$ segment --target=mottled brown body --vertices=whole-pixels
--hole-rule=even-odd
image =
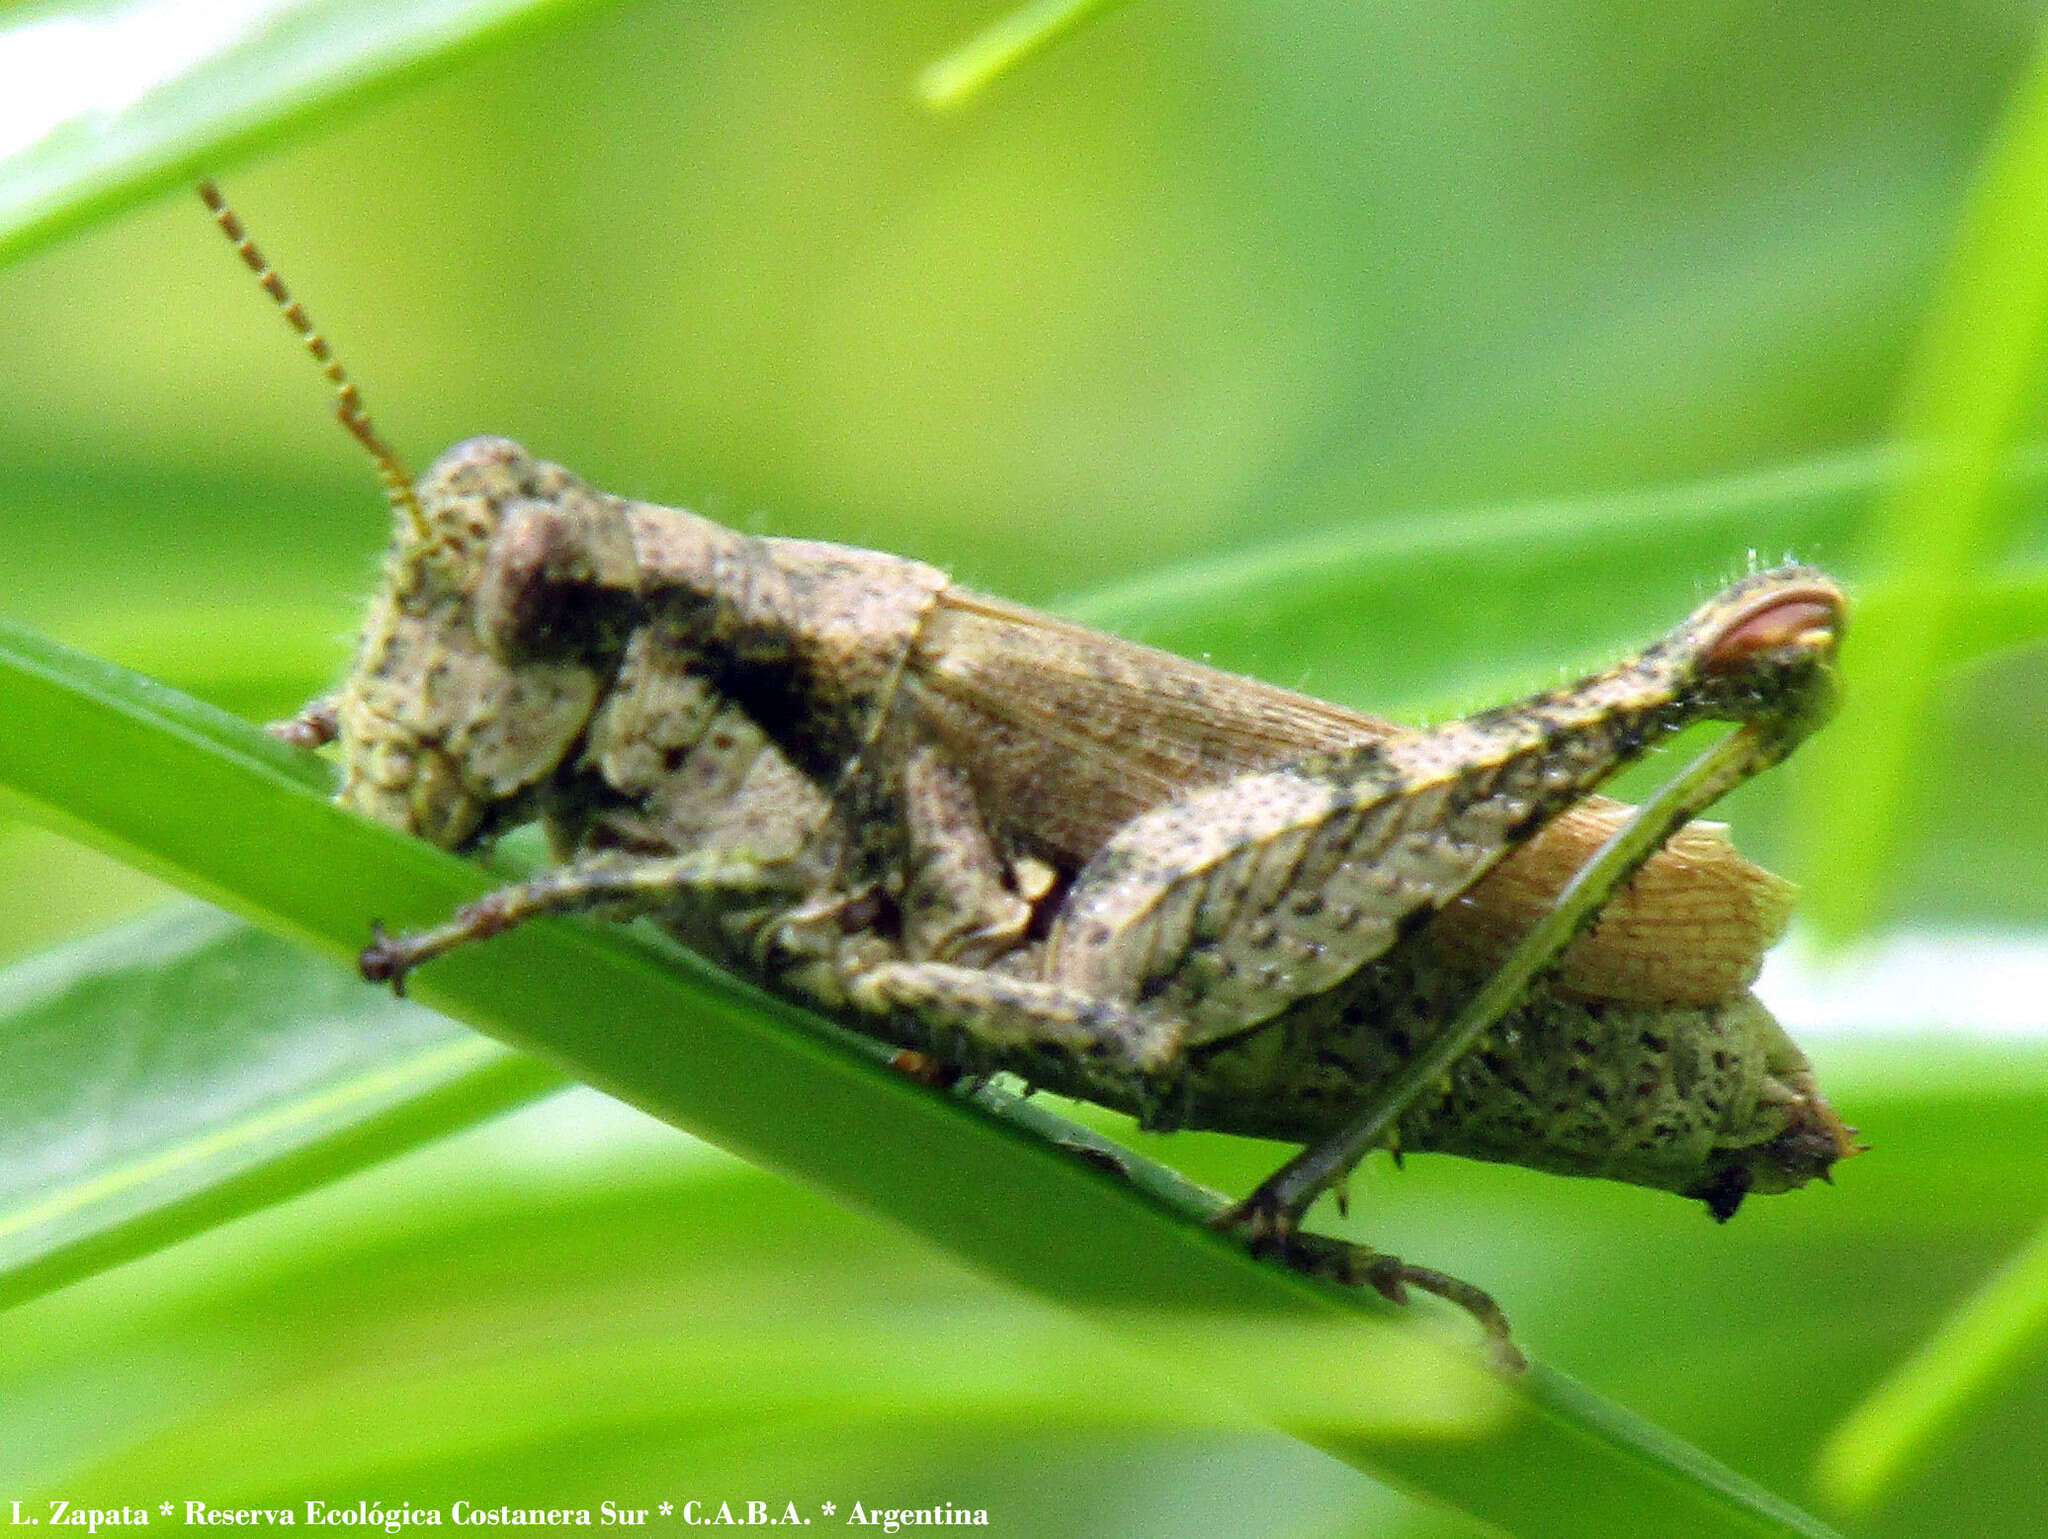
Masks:
[[[955,589],[930,567],[877,553],[744,536],[683,512],[608,498],[501,440],[476,440],[446,455],[419,488],[434,539],[401,538],[349,684],[332,707],[346,748],[343,799],[370,815],[458,848],[538,817],[567,865],[427,934],[379,944],[369,964],[393,973],[533,914],[581,906],[650,915],[723,962],[876,1035],[969,1068],[1014,1068],[1036,1082],[1139,1112],[1149,1121],[1315,1142],[1425,1043],[1624,811],[1590,791],[1657,737],[1704,715],[1744,718],[1751,681],[1703,678],[1700,658],[1728,631],[1743,585],[1638,659],[1579,685],[1425,732],[1404,730]],[[1661,852],[1436,1098],[1402,1117],[1399,1143],[1685,1190],[1729,1210],[1744,1190],[1798,1185],[1842,1151],[1806,1065],[1746,987],[1785,914],[1785,887],[1737,858],[1718,831],[1693,826]],[[1817,578],[1772,573],[1748,584],[1773,602]]]

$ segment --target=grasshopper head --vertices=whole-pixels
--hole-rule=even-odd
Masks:
[[[569,477],[506,440],[478,437],[444,453],[418,485],[414,507],[402,507],[380,591],[372,603],[351,672],[335,707],[346,765],[339,801],[373,819],[452,849],[473,844],[528,816],[533,792],[552,774],[582,733],[600,691],[595,673],[574,661],[509,661],[478,624],[478,600],[508,508],[558,497]]]

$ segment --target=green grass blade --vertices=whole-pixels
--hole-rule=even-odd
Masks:
[[[1946,1320],[1840,1423],[1820,1451],[1816,1481],[1829,1500],[1855,1512],[1871,1509],[1932,1454],[1934,1444],[2038,1358],[2039,1345],[2048,1331],[2048,1229],[2042,1229],[2025,1248]]]
[[[1849,679],[1872,681],[1849,691],[1842,713],[1808,759],[1806,825],[1828,844],[1826,860],[1808,859],[1810,916],[1838,936],[1867,927],[1883,912],[1885,881],[1903,833],[1906,800],[1922,774],[1947,633],[1968,606],[1973,581],[2003,556],[2013,523],[2013,501],[2000,494],[1999,471],[2022,430],[2048,337],[2048,48],[2043,48],[2015,94],[1979,174],[1902,409],[1901,436],[1917,453],[1915,470],[1880,507],[1867,530],[1871,575],[1881,577],[1895,603],[1853,630],[1844,657]]]
[[[364,990],[349,974],[209,908],[185,905],[0,971],[0,1085],[8,1086],[0,1129],[0,1307],[9,1306],[549,1093],[564,1084],[563,1077],[425,1010]]]
[[[1010,1282],[1112,1320],[1128,1312],[1343,1320],[1352,1328],[1330,1374],[1353,1379],[1360,1361],[1427,1362],[1437,1374],[1473,1376],[1472,1361],[1416,1318],[1399,1322],[1259,1263],[1129,1183],[1064,1155],[1028,1132],[906,1082],[791,1011],[722,975],[591,925],[536,924],[449,958],[418,977],[420,997],[665,1119],[912,1229]],[[10,629],[0,634],[0,784],[102,847],[122,850],[264,925],[343,959],[357,947],[370,915],[409,925],[440,915],[489,884],[485,871],[341,812],[320,795],[315,769],[247,726],[123,672]],[[1602,1502],[1633,1489],[1694,1535],[1827,1533],[1709,1460],[1677,1461],[1665,1436],[1614,1409],[1598,1425],[1541,1379],[1511,1387],[1504,1421],[1476,1425],[1449,1461],[1402,1423],[1398,1395],[1381,1424],[1339,1434],[1290,1405],[1289,1427],[1346,1459],[1528,1534],[1499,1457],[1522,1469],[1587,1468]]]
[[[250,0],[197,6],[172,0],[67,0],[11,8],[0,20],[0,250],[1,259],[303,129],[309,121],[375,98],[533,28],[588,0]]]
[[[996,80],[1089,22],[1120,6],[1126,0],[1033,0],[995,22],[926,69],[919,75],[918,93],[927,106],[939,111],[964,106]]]

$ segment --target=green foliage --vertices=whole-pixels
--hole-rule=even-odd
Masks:
[[[0,306],[0,521],[10,540],[5,615],[255,719],[287,711],[336,672],[384,517],[303,365],[187,194],[116,220],[140,195],[216,171],[409,448],[502,431],[610,486],[758,526],[905,549],[988,587],[1388,714],[1466,709],[1642,640],[1755,553],[1815,560],[1858,582],[1850,720],[1730,808],[1744,846],[1789,867],[1833,912],[2043,940],[2039,874],[2048,845],[2048,530],[2038,438],[2037,86],[2009,18],[1932,3],[1712,8],[1148,6],[1030,6],[953,80],[966,89],[1062,31],[1072,41],[939,120],[916,105],[919,74],[988,17],[941,6],[281,3],[218,35],[167,3],[17,8],[0,25],[0,73],[37,25],[96,24],[93,71],[32,71],[43,136],[0,161]],[[1500,1403],[1433,1331],[1344,1308],[1231,1254],[1171,1215],[1200,1196],[1148,1164],[1136,1193],[1044,1152],[1036,1107],[967,1108],[902,1086],[830,1034],[636,940],[553,926],[421,975],[428,1001],[972,1258],[976,1270],[579,1092],[544,1100],[560,1074],[356,986],[339,967],[370,917],[429,918],[489,878],[325,808],[317,768],[198,704],[13,630],[0,660],[0,778],[27,811],[311,944],[323,957],[187,909],[106,931],[155,889],[24,825],[0,829],[0,955],[97,930],[0,975],[0,1300],[19,1301],[0,1346],[0,1494],[573,1502],[724,1491],[979,1506],[1009,1532],[1475,1533],[1359,1475],[1367,1467],[1520,1534],[1800,1532],[1797,1515],[1548,1369]],[[1828,1190],[1757,1201],[1726,1231],[1658,1195],[1430,1161],[1364,1177],[1354,1231],[1496,1289],[1534,1351],[1775,1491],[1830,1504],[1869,1535],[2029,1534],[2043,1521],[2029,1438],[2045,1415],[2037,1225],[2048,1053],[1978,1052],[1930,1035],[1816,1049],[1828,1087],[1876,1147]],[[1278,1161],[1273,1148],[1187,1135],[1138,1145],[1203,1182],[1239,1192]],[[124,99],[117,28],[144,23],[160,88]],[[1136,1314],[1120,1305],[1255,1300],[1264,1319]],[[323,134],[268,166],[235,164],[318,123]],[[1881,446],[1903,395],[1912,445]]]
[[[5,1078],[13,1087],[0,1170],[0,1301],[15,1303],[365,1165],[561,1088],[561,1077],[419,1008],[365,996],[348,974],[205,907],[174,907],[24,963],[2,974]]]
[[[378,96],[504,39],[533,30],[572,0],[263,0],[209,8],[146,0],[124,5],[57,3],[19,7],[4,23],[6,87],[10,110],[0,151],[8,157],[0,184],[0,256],[27,249],[163,185],[191,179],[222,157],[269,145],[341,108]]]
[[[1945,692],[1953,661],[1944,654],[1963,617],[1979,605],[1978,583],[2012,548],[2016,512],[1999,476],[2030,423],[2048,338],[2048,205],[2048,52],[2043,52],[2018,87],[1966,207],[1958,247],[1934,311],[1902,412],[1900,435],[1917,450],[1917,464],[1875,514],[1867,540],[1875,572],[1893,579],[1897,593],[1861,638],[1865,656],[1887,685],[1851,704],[1823,752],[1821,773],[1830,801],[1846,810],[1822,836],[1832,857],[1814,895],[1819,918],[1838,931],[1860,928],[1885,909],[1884,876],[1899,842],[1909,785],[1929,755],[1929,708]],[[1817,827],[1824,811],[1815,798],[1807,817]]]

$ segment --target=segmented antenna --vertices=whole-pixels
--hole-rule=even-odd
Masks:
[[[359,390],[301,304],[290,293],[279,275],[273,270],[211,179],[199,182],[198,193],[220,227],[319,366],[335,392],[335,414],[342,425],[371,455],[393,510],[404,516],[417,536],[425,539],[428,526],[410,477],[393,450],[378,436],[363,404]]]

